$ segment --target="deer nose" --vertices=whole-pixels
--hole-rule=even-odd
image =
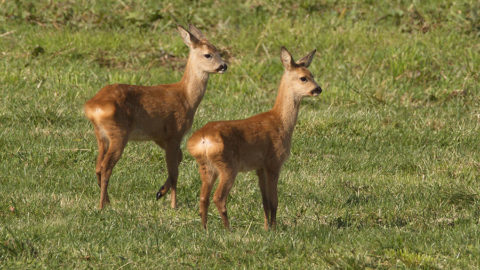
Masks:
[[[315,96],[321,93],[322,91],[322,90],[318,85],[317,87],[309,93],[313,96]]]
[[[228,67],[227,64],[223,63],[225,64],[219,65],[221,66],[217,69],[220,71],[224,71],[223,72],[227,70]]]

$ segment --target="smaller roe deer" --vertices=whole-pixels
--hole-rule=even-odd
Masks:
[[[243,120],[210,122],[193,134],[187,144],[188,150],[198,163],[202,183],[200,195],[200,213],[203,227],[206,229],[209,198],[215,180],[219,175],[220,181],[214,195],[214,201],[217,207],[225,227],[229,228],[226,205],[227,197],[238,172],[255,170],[258,176],[264,210],[265,230],[270,226],[273,230],[276,224],[277,198],[277,186],[280,170],[282,165],[289,155],[292,135],[296,122],[301,99],[306,96],[316,96],[322,91],[307,68],[310,64],[316,51],[316,49],[295,63],[289,51],[282,47],[281,58],[285,71],[280,82],[277,99],[274,106],[271,110]]]
[[[196,110],[205,93],[208,79],[210,73],[224,73],[228,67],[221,58],[217,49],[205,39],[202,33],[191,24],[188,31],[181,26],[177,27],[185,43],[189,47],[190,51],[188,59],[182,79],[178,83],[152,86],[145,86],[118,84],[104,86],[93,98],[86,102],[84,108],[86,116],[93,124],[99,150],[96,165],[96,173],[101,192],[99,209],[102,209],[109,200],[107,189],[110,176],[115,165],[120,158],[126,145],[129,140],[153,141],[166,151],[166,160],[168,171],[168,178],[157,194],[157,200],[167,193],[171,187],[171,207],[176,208],[176,189],[178,174],[178,166],[182,159],[180,144],[185,133],[191,128]]]

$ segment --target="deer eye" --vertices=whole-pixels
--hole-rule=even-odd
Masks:
[[[212,57],[211,54],[204,54],[204,56],[205,58],[210,59]]]
[[[301,77],[300,79],[302,82],[306,82],[309,80],[305,77]]]

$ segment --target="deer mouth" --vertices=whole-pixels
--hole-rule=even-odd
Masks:
[[[228,67],[227,64],[223,64],[219,66],[216,70],[216,72],[221,74],[225,72],[226,71]]]
[[[316,88],[311,91],[310,90],[310,94],[311,96],[315,96],[319,95],[322,91],[323,90],[319,87]]]

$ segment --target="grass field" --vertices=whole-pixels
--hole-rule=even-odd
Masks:
[[[327,0],[298,2],[292,0],[212,1],[77,1],[8,1],[0,1],[0,268],[11,269],[42,268],[104,268],[108,269],[157,268],[206,268],[318,269],[329,268],[359,269],[368,268],[479,269],[480,260],[480,3],[474,0],[456,1],[355,1]],[[285,164],[279,181],[278,231],[264,231],[260,193],[254,173],[239,174],[229,198],[228,206],[232,232],[224,231],[214,205],[209,208],[209,232],[202,230],[198,213],[200,181],[195,161],[186,151],[180,167],[178,209],[171,210],[168,198],[155,201],[155,193],[167,177],[163,152],[153,143],[129,143],[111,178],[109,190],[112,203],[105,211],[97,211],[99,192],[94,171],[96,144],[92,126],[83,115],[82,105],[103,86],[112,83],[152,85],[177,81],[181,77],[188,51],[175,29],[176,24],[194,23],[222,51],[230,64],[227,74],[211,76],[206,94],[196,115],[192,131],[213,120],[244,118],[271,108],[283,69],[279,59],[280,47],[284,44],[297,59],[316,47],[318,52],[310,68],[324,91],[319,98],[304,99],[294,134],[290,159]]]

